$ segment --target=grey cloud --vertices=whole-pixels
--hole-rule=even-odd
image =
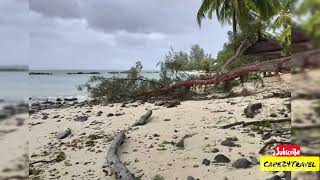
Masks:
[[[34,11],[42,14],[46,16],[54,17],[71,18],[80,18],[81,16],[80,8],[79,3],[77,0],[29,0],[29,8]]]
[[[0,0],[0,37],[1,41],[0,44],[0,48],[2,53],[1,55],[0,64],[28,64],[28,36],[29,24],[30,20],[28,16],[28,5],[27,1],[15,0],[16,1],[8,0]]]
[[[146,69],[154,69],[156,63],[162,60],[171,45],[177,50],[189,51],[191,45],[198,42],[206,51],[215,55],[221,48],[226,39],[226,32],[230,27],[222,27],[214,21],[206,22],[200,30],[195,19],[197,9],[202,0],[30,0],[30,12],[28,12],[28,3],[24,0],[0,0],[0,48],[3,52],[0,64],[13,64],[30,64],[31,69],[128,69],[136,60],[141,60]]]
[[[83,0],[54,0],[56,1],[48,0],[30,0],[30,9],[45,15],[49,16],[67,18],[82,18],[86,20],[91,27],[105,32],[113,32],[119,30],[136,33],[138,32],[149,33],[154,32],[179,33],[190,32],[193,28],[198,28],[195,19],[197,9],[193,7],[198,7],[201,1],[199,0],[186,0],[182,1],[164,0]]]

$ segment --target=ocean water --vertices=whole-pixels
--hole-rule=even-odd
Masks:
[[[42,71],[36,70],[38,71],[29,71],[32,72],[48,72],[53,74],[51,75],[29,75],[29,72],[0,72],[0,99],[3,99],[7,101],[27,101],[30,97],[34,100],[50,100],[58,98],[71,97],[76,97],[81,100],[87,99],[89,96],[86,91],[78,91],[78,86],[87,82],[92,75],[90,74],[68,74],[66,73],[85,72],[100,72],[99,76],[103,76],[108,78],[117,77],[126,77],[126,73],[109,73],[112,72],[116,72],[116,71],[80,70],[61,70],[47,71],[49,70]],[[143,72],[141,75],[146,78],[153,79],[159,79],[159,74],[155,72]]]

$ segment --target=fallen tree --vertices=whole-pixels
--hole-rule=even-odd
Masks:
[[[166,94],[176,89],[185,88],[189,88],[194,86],[211,85],[215,85],[225,81],[234,79],[243,75],[254,72],[273,72],[277,73],[284,72],[290,72],[292,67],[299,67],[303,70],[305,68],[309,68],[320,67],[320,49],[317,49],[308,51],[297,53],[292,56],[285,57],[281,58],[254,64],[247,66],[233,69],[225,73],[219,74],[209,79],[199,80],[190,80],[179,82],[170,86],[159,89],[151,90],[140,93],[138,96],[156,96]]]

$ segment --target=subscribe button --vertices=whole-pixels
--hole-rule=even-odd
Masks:
[[[276,156],[264,156],[260,157],[260,170],[263,171],[319,171],[319,156],[300,156],[301,154],[301,147],[297,145],[277,145],[275,149],[275,153],[273,154]]]

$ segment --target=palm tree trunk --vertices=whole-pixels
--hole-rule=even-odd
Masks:
[[[234,10],[233,13],[232,21],[233,25],[233,36],[235,37],[237,33],[237,25],[236,14]]]

